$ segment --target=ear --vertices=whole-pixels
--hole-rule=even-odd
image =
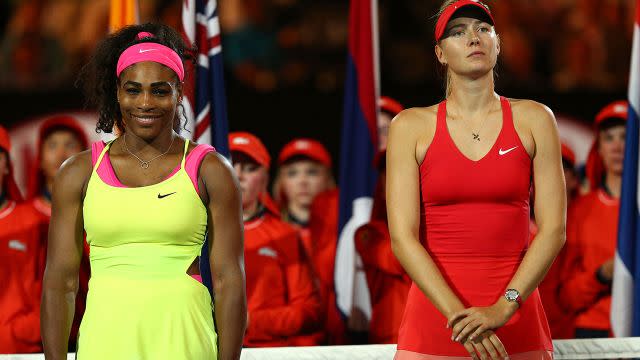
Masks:
[[[178,100],[178,102],[181,102],[183,98],[183,88],[184,82],[180,81],[181,82],[178,82],[176,90],[177,90]]]
[[[499,55],[501,50],[501,39],[499,35],[497,34],[496,33],[496,37],[497,43],[496,45],[497,49],[497,53],[495,54]]]
[[[447,65],[447,61],[441,46],[440,44],[436,44],[434,48],[435,53],[438,60],[442,65]]]

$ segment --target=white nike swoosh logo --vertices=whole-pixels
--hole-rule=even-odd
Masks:
[[[154,51],[157,49],[141,49],[140,48],[139,53],[149,52],[150,51]]]
[[[517,148],[517,146],[516,146],[514,147],[513,147],[509,149],[505,150],[499,149],[499,155],[501,155],[501,156],[506,154]]]

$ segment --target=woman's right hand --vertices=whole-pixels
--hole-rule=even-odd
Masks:
[[[463,345],[473,359],[482,359],[480,360],[490,359],[494,360],[501,359],[509,359],[508,355],[504,346],[496,334],[491,330],[487,330],[472,341],[468,340],[463,343]]]

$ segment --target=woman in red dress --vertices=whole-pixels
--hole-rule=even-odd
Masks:
[[[446,100],[432,107],[408,109],[400,113],[390,125],[387,155],[387,207],[393,252],[413,281],[399,333],[397,359],[445,359],[471,358],[552,359],[552,343],[546,318],[536,289],[565,241],[565,223],[566,201],[560,146],[554,115],[547,107],[534,101],[509,99],[497,95],[494,90],[494,69],[501,44],[494,28],[494,20],[487,6],[476,0],[445,1],[438,18],[435,35],[435,51],[439,62],[446,68]],[[529,193],[532,181],[535,185],[535,214],[540,231],[529,246]]]

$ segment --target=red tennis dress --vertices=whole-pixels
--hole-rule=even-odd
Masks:
[[[531,160],[514,128],[510,103],[501,96],[503,123],[497,139],[490,151],[480,160],[472,161],[459,151],[449,134],[446,122],[446,101],[439,104],[435,136],[420,167],[421,205],[420,239],[449,285],[465,306],[491,306],[502,296],[521,262],[528,247],[529,239],[529,194],[531,182]],[[447,320],[413,282],[410,290],[402,322],[400,326],[396,360],[461,359],[470,357],[462,344],[451,340],[452,330],[446,328]],[[553,351],[550,332],[537,289],[523,302],[521,307],[506,324],[495,331],[512,359],[551,359]]]

